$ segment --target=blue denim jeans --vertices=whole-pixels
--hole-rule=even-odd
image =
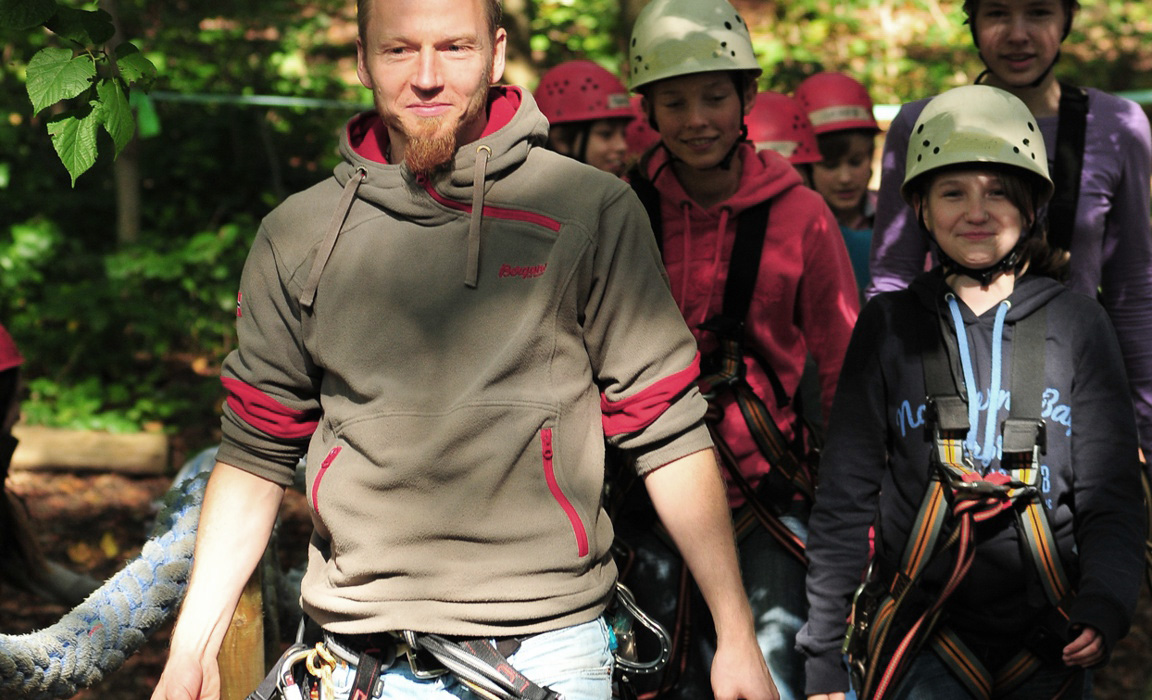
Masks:
[[[893,700],[970,700],[972,696],[933,651],[924,651],[916,656],[893,696]],[[1084,696],[1084,670],[1061,667],[1046,666],[1037,671],[1019,687],[1007,695],[999,696],[999,700],[1053,700],[1067,681],[1071,684],[1059,698],[1063,700],[1078,700]]]
[[[565,700],[608,700],[611,696],[612,670],[612,653],[610,649],[610,633],[602,617],[590,622],[532,636],[524,640],[517,651],[507,658],[513,667],[537,684],[560,693]],[[424,700],[481,700],[478,696],[449,674],[426,680],[415,678],[406,662],[400,662],[381,673],[381,693],[371,696],[375,700],[419,699]],[[340,662],[333,675],[337,700],[348,700],[356,674],[356,667]]]
[[[803,700],[804,696],[803,656],[794,648],[796,635],[808,615],[805,591],[805,567],[784,550],[770,534],[757,524],[738,541],[741,572],[756,626],[757,639],[782,700]],[[633,549],[634,560],[626,582],[633,591],[641,608],[661,622],[675,635],[678,591],[681,562],[680,556],[652,531],[644,532],[625,531],[620,534]],[[712,698],[710,675],[715,648],[715,634],[709,611],[693,585],[689,601],[691,614],[688,624],[692,632],[683,669],[672,669],[666,672],[678,677],[674,687],[659,696],[663,699],[698,700]],[[807,506],[799,505],[781,520],[803,539],[807,539]],[[665,679],[641,676],[633,680],[640,693],[655,691]]]

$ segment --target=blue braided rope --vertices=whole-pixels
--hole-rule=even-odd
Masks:
[[[140,555],[57,623],[43,630],[23,635],[0,635],[0,696],[44,700],[71,697],[80,689],[97,683],[109,672],[119,668],[175,610],[184,595],[191,570],[200,509],[209,472],[205,471],[174,485],[166,495],[151,538],[145,544]]]

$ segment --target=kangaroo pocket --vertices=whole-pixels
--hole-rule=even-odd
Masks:
[[[437,588],[447,599],[508,600],[523,593],[517,581],[527,575],[555,576],[553,593],[559,593],[592,566],[599,553],[596,540],[602,460],[595,450],[561,449],[562,432],[554,413],[541,405],[470,405],[440,414],[380,414],[321,429],[308,456],[308,493],[318,534],[329,542],[324,557],[324,586],[346,589],[341,594],[386,595],[391,599],[435,599]]]

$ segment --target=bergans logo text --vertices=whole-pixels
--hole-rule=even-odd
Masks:
[[[524,279],[529,279],[541,276],[547,268],[547,263],[531,266],[515,266],[507,264],[501,265],[498,274],[499,278],[518,277]]]

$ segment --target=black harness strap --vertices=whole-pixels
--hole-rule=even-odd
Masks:
[[[658,247],[662,250],[662,237],[660,233],[662,226],[662,217],[660,209],[660,195],[654,184],[648,178],[643,175],[638,166],[633,166],[627,173],[630,185],[644,207],[648,215]]]
[[[815,494],[811,478],[799,456],[803,451],[803,428],[798,426],[795,443],[789,444],[779,429],[760,396],[756,395],[746,381],[746,352],[761,367],[770,384],[777,407],[789,406],[790,399],[779,377],[770,364],[744,344],[745,323],[756,286],[771,205],[771,201],[764,201],[742,212],[737,219],[737,228],[724,289],[721,312],[699,326],[717,336],[718,348],[707,358],[701,379],[702,390],[725,389],[732,391],[758,448],[772,466],[757,496],[757,502],[770,495],[770,508],[753,507],[756,519],[779,539],[785,548],[806,564],[802,543],[772,514],[784,511],[797,491],[810,498]],[[658,248],[662,242],[661,229],[660,194],[654,184],[636,166],[628,174],[630,184],[646,210],[655,232]],[[738,486],[749,487],[746,480],[737,478],[738,464],[724,456],[731,454],[716,430],[712,434],[720,449],[721,461]]]
[[[1055,188],[1053,197],[1048,206],[1048,242],[1053,247],[1069,251],[1076,218],[1086,139],[1086,125],[1088,109],[1088,94],[1082,88],[1061,82],[1056,150],[1053,177]]]

